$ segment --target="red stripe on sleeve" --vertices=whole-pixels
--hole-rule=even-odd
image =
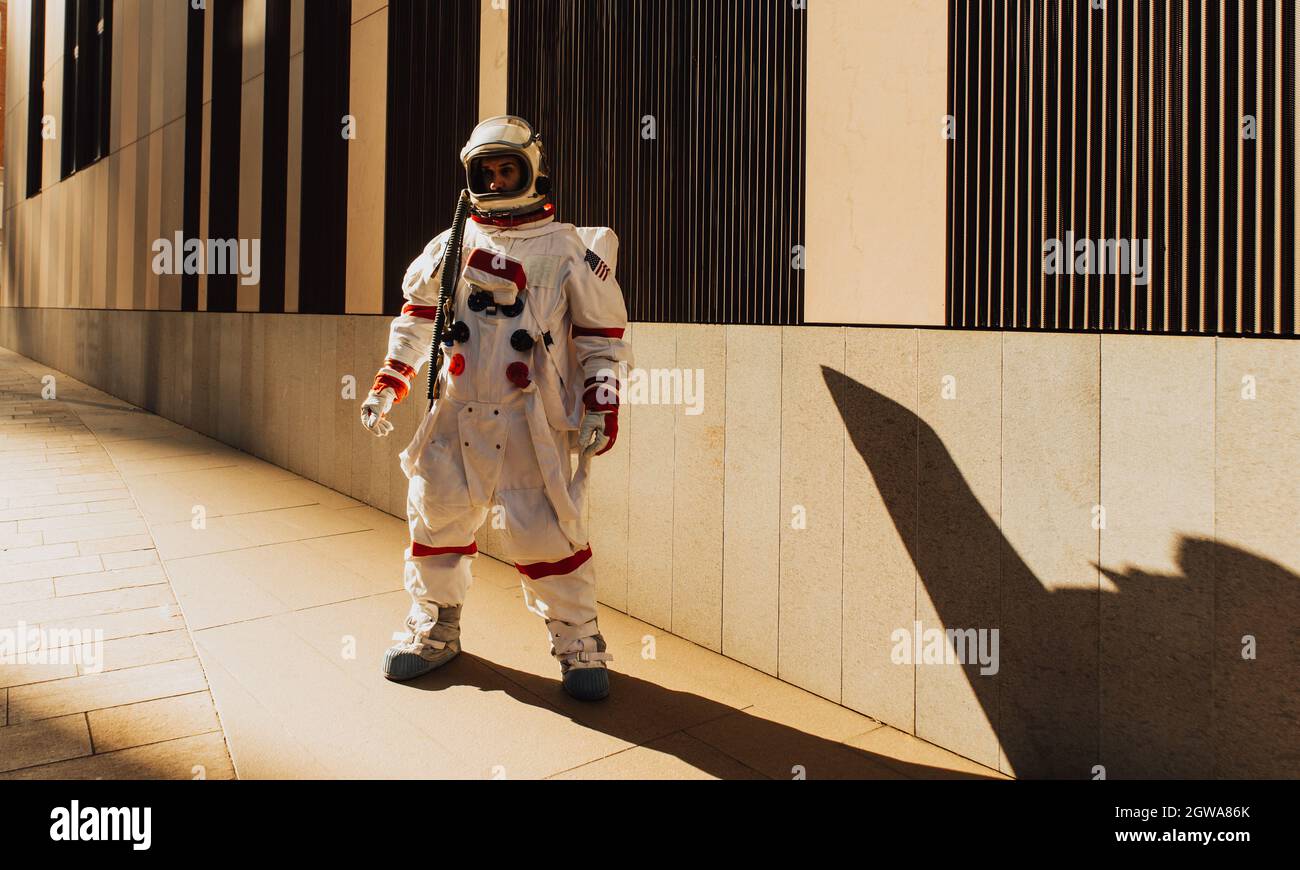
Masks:
[[[388,387],[393,389],[395,394],[394,400],[394,404],[398,404],[405,398],[409,391],[409,386],[391,375],[385,374],[378,374],[371,388],[372,391],[377,393]]]
[[[572,335],[574,338],[581,337],[600,337],[620,339],[624,336],[625,328],[610,328],[582,327],[574,325],[572,329]]]
[[[409,303],[402,307],[402,314],[429,319],[436,319],[437,305],[417,305]]]
[[[404,376],[408,378],[414,377],[415,373],[415,368],[399,360],[389,358],[385,361],[385,365],[393,369]]]

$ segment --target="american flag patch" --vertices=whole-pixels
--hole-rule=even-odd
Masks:
[[[584,261],[596,275],[599,279],[604,280],[609,276],[609,267],[592,251],[587,248]]]

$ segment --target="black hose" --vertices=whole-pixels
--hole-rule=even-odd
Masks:
[[[429,358],[428,387],[427,397],[431,409],[436,393],[436,383],[442,367],[442,339],[446,323],[446,310],[448,302],[454,295],[454,289],[459,278],[463,232],[469,209],[469,192],[463,189],[458,200],[450,233],[444,249],[439,296],[436,310],[434,336]]]

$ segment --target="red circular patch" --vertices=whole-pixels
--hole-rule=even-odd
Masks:
[[[462,374],[465,368],[465,359],[463,355],[458,353],[452,356],[449,366],[450,373],[454,376],[458,376]]]
[[[522,362],[517,361],[511,363],[507,368],[506,373],[507,379],[521,389],[527,388],[530,383],[528,366]]]

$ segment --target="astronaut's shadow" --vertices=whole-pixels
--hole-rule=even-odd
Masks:
[[[855,748],[772,721],[694,693],[674,690],[611,668],[611,695],[603,701],[587,703],[568,698],[558,680],[523,671],[465,652],[446,666],[407,685],[434,692],[453,685],[506,692],[513,700],[562,715],[583,726],[663,754],[672,755],[701,772],[722,779],[792,779],[801,773],[808,779],[984,779],[993,777],[908,762]],[[578,777],[604,777],[599,761],[588,772],[579,766],[571,772]],[[628,767],[620,765],[616,778],[623,778]]]

